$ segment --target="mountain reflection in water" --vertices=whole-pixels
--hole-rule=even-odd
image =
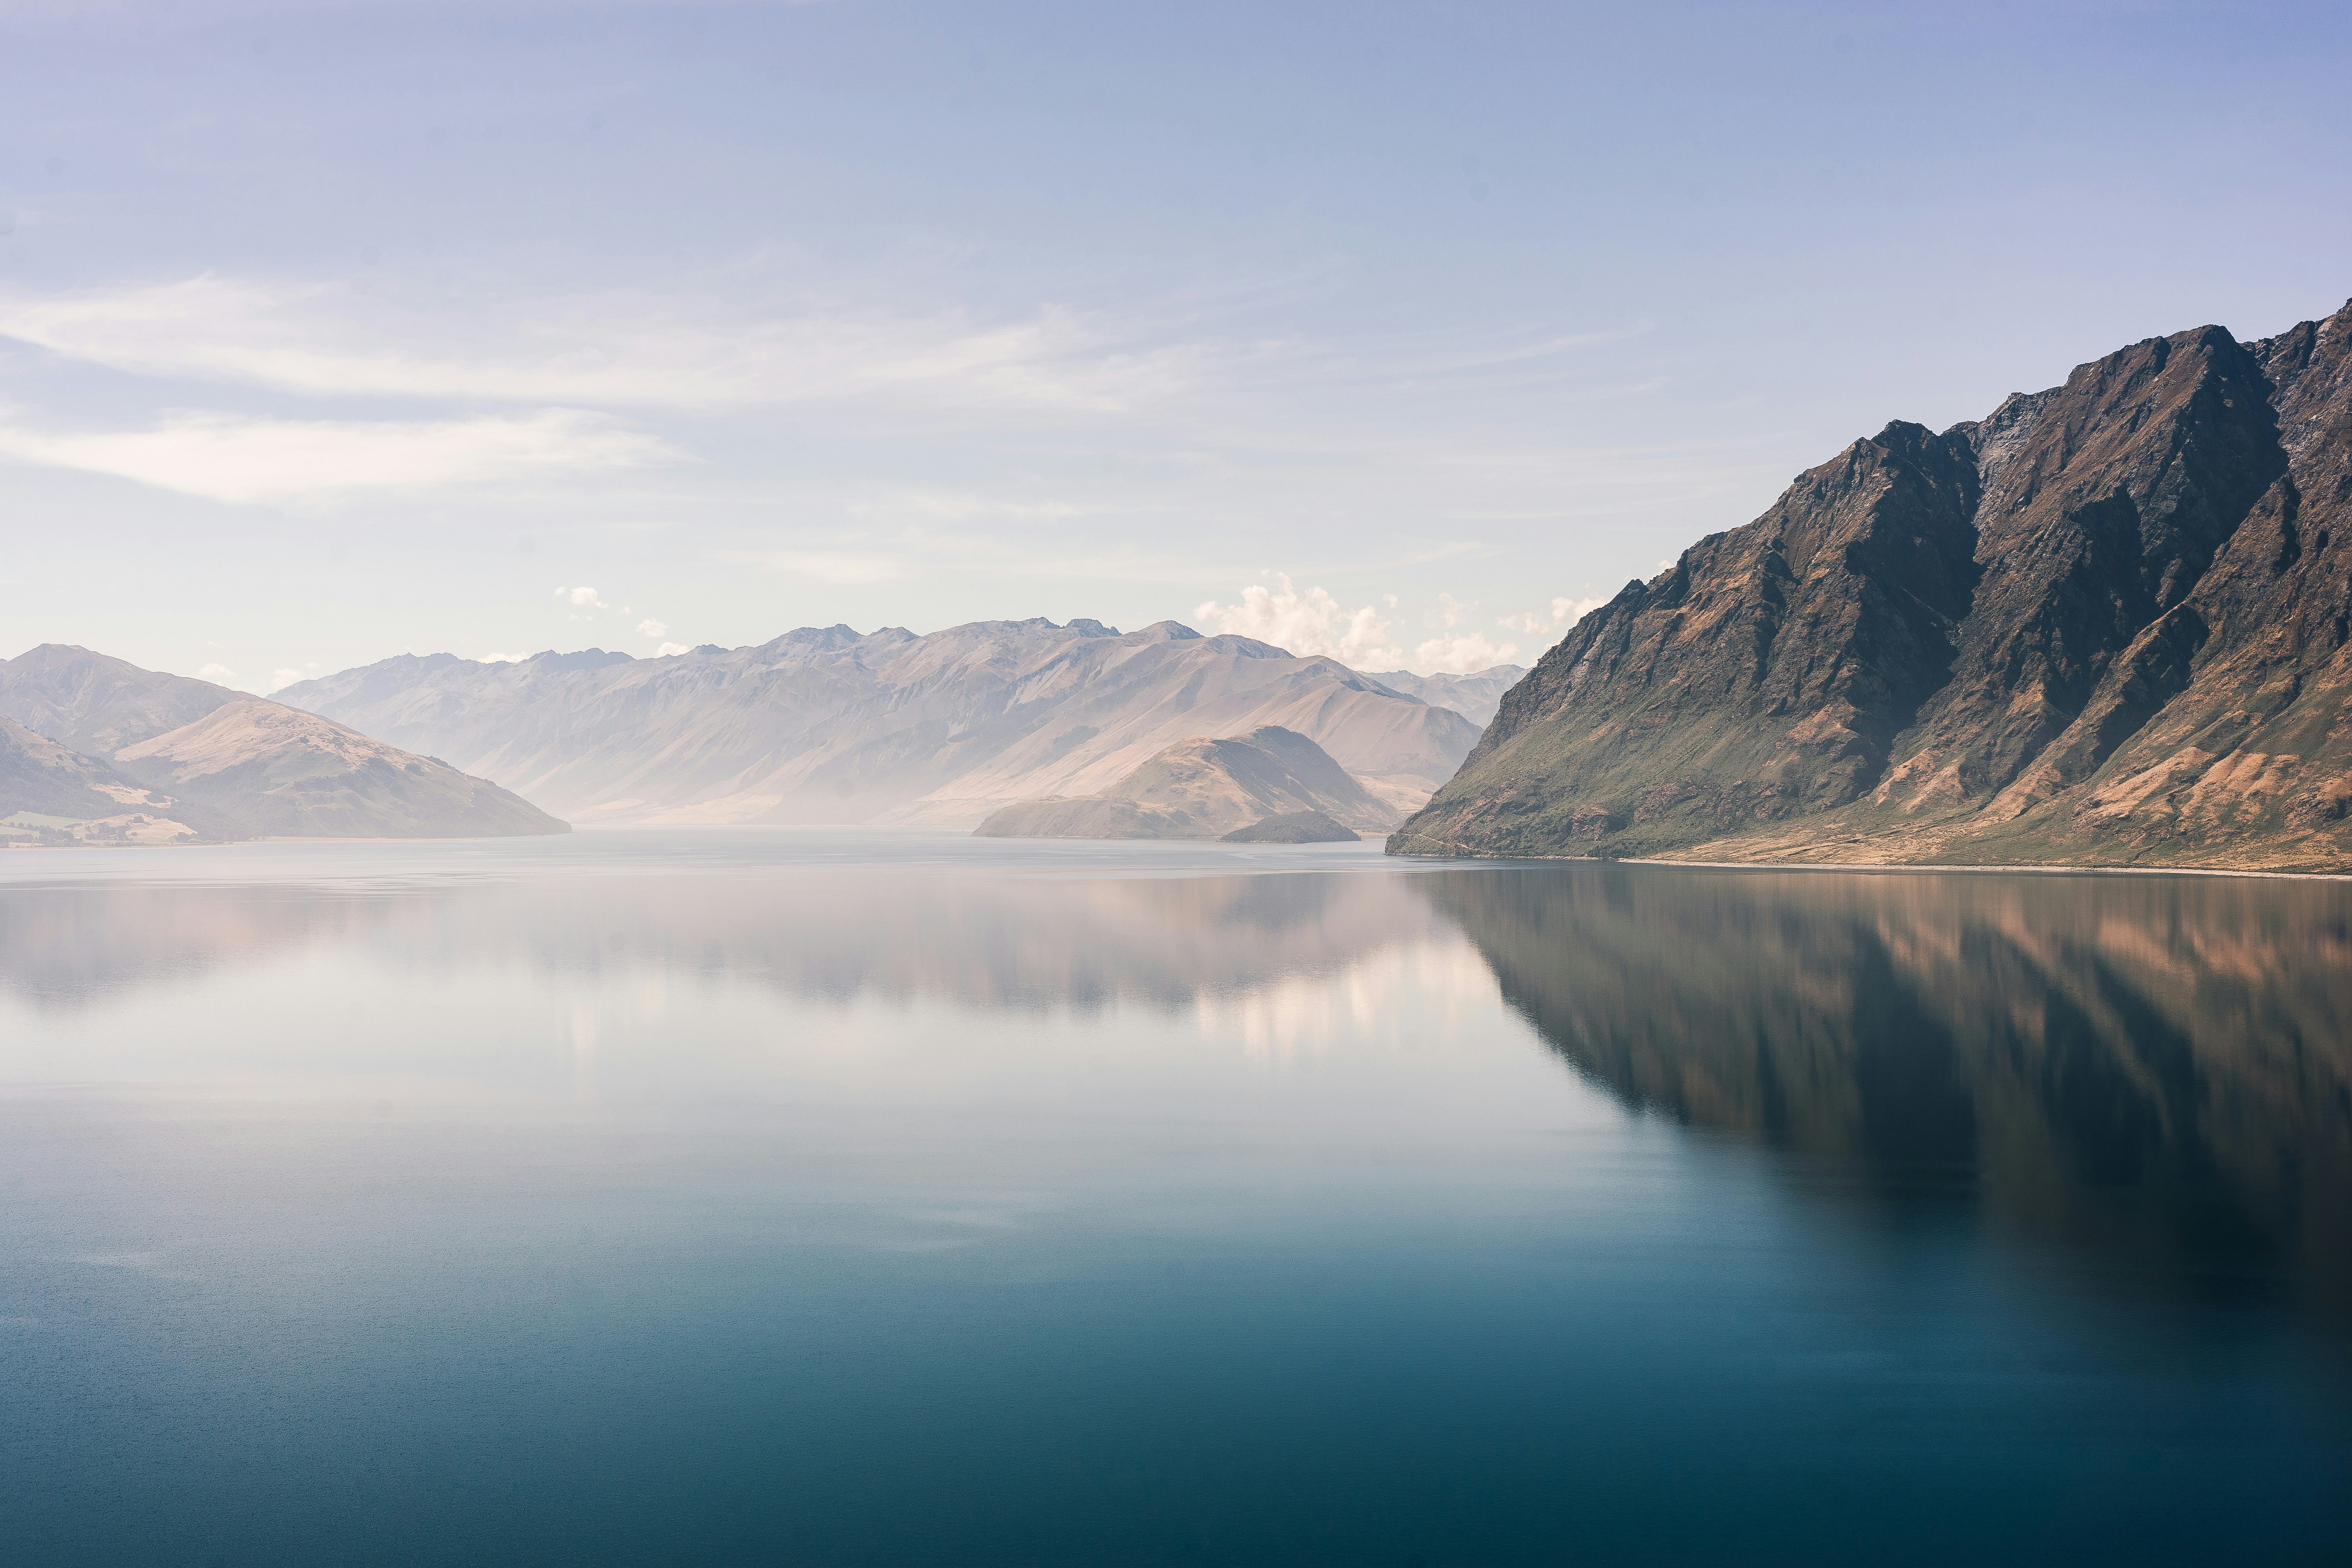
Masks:
[[[0,1514],[17,1558],[65,1568],[121,1563],[1013,1564],[2332,1563],[2352,1526],[2352,890],[2314,882],[1387,864],[1373,851],[1089,846],[746,832],[612,834],[504,847],[368,846],[0,858]]]
[[[1419,885],[1475,942],[1514,1006],[1568,1062],[1626,1102],[1703,1128],[1758,1133],[1815,1160],[1857,1172],[1889,1197],[1972,1197],[2000,1226],[2037,1238],[2129,1247],[2160,1273],[2206,1289],[2310,1289],[2337,1310],[2352,1306],[2352,888],[2342,883],[2180,878],[1783,873],[1597,866],[1435,873]]]
[[[9,889],[0,900],[0,984],[39,1009],[69,1009],[323,946],[359,946],[433,976],[519,968],[580,981],[644,973],[756,984],[813,1000],[921,999],[966,1008],[1092,1013],[1122,1004],[1172,1012],[1297,976],[1333,975],[1381,951],[1465,932],[1512,1005],[1568,1063],[1625,1103],[1702,1129],[1757,1134],[1891,1200],[1975,1203],[2005,1231],[2133,1252],[2158,1277],[2217,1292],[2295,1282],[2339,1310],[2352,1300],[2352,889],[2339,883],[2226,879],[1738,872],[1595,865],[1365,874],[1096,879],[920,878],[816,868],[787,879],[699,876],[319,888],[151,884]]]

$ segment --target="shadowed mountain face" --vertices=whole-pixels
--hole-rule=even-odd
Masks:
[[[2136,344],[1941,436],[1899,423],[1802,476],[1762,519],[1695,545],[1666,573],[1589,616],[1507,696],[1463,769],[1391,842],[1398,852],[1916,861],[2138,863],[2320,868],[2352,864],[2352,731],[2347,623],[2352,614],[2352,316],[2350,304],[2332,318],[2252,345],[2210,327]]]
[[[797,630],[763,646],[653,659],[547,654],[512,665],[404,657],[287,689],[282,699],[393,742],[445,757],[578,820],[617,822],[911,822],[967,826],[1017,800],[1101,794],[1170,745],[1202,734],[1235,735],[1276,724],[1308,736],[1401,816],[1452,773],[1476,739],[1476,727],[1456,712],[1402,695],[1328,658],[1301,658],[1246,637],[1203,637],[1172,622],[1124,635],[1089,620],[975,623],[919,637],[895,627],[862,636],[845,626]]]
[[[79,826],[45,826],[48,837],[147,842],[263,837],[480,837],[566,832],[567,826],[486,780],[467,776],[436,759],[414,755],[312,714],[203,681],[152,672],[80,648],[47,645],[0,664],[0,715],[49,750],[14,748],[21,765],[0,776],[0,815],[28,813],[79,819]],[[70,783],[78,792],[70,803],[55,792]]]
[[[1596,866],[1438,874],[1421,884],[1477,943],[1513,1004],[1572,1065],[1627,1100],[1698,1126],[1759,1134],[1859,1175],[1864,1189],[1897,1194],[1941,1187],[2020,1231],[2053,1239],[2128,1245],[2158,1261],[2237,1255],[2254,1267],[2295,1258],[2341,1310],[2352,1301],[2352,889],[2222,880],[1742,872]]]
[[[993,813],[974,830],[982,837],[1215,838],[1275,816],[1308,814],[1377,830],[1393,824],[1395,816],[1311,740],[1278,726],[1264,726],[1241,738],[1191,738],[1160,752],[1100,795],[1021,802]]]

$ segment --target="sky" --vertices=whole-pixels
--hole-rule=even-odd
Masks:
[[[2216,321],[2251,339],[2331,311],[2352,294],[2352,12],[2339,5],[1131,5],[311,0],[0,0],[0,658],[54,640],[257,691],[406,651],[492,658],[595,646],[634,654],[761,642],[804,624],[914,629],[1035,616],[1242,631],[1369,669],[1467,669],[1532,659],[1587,607],[1769,505],[1793,475],[1898,417],[1946,427],[2136,340]]]

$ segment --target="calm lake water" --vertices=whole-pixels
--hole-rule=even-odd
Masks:
[[[939,836],[738,831],[582,834],[556,842],[0,854],[0,1557],[30,1564],[805,1564],[2340,1563],[2352,1539],[2352,886],[2260,880],[1399,865],[1365,847],[1041,845]]]

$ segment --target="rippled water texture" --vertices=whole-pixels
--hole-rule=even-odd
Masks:
[[[19,852],[0,858],[0,1557],[29,1563],[915,1564],[2340,1563],[2352,1519],[2352,896],[2344,884],[2210,879],[1809,874],[1594,866],[1401,866],[1366,849],[1021,845],[931,835],[592,833],[551,844]]]

